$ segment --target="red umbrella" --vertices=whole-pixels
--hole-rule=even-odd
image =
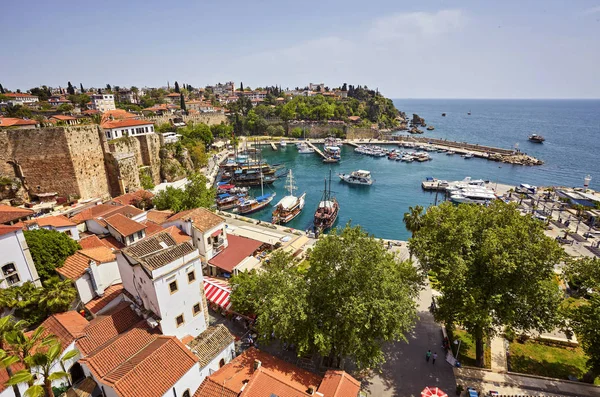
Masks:
[[[448,397],[448,395],[440,389],[436,387],[426,387],[421,393],[421,397]]]

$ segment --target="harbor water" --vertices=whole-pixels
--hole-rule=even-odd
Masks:
[[[554,185],[582,187],[584,175],[592,175],[591,188],[600,190],[600,100],[403,100],[394,100],[396,107],[411,116],[415,112],[436,129],[420,135],[512,149],[517,143],[520,150],[545,161],[545,165],[532,167],[504,164],[477,158],[465,159],[457,155],[449,156],[444,153],[429,152],[433,161],[408,163],[356,154],[353,147],[344,144],[340,164],[324,164],[318,154],[299,154],[294,144],[275,151],[269,146],[262,147],[263,159],[272,164],[280,164],[287,169],[292,169],[297,187],[296,195],[307,192],[305,210],[287,225],[294,228],[305,229],[311,224],[313,215],[324,190],[324,181],[332,170],[332,192],[341,204],[337,225],[342,226],[348,222],[358,224],[377,237],[406,240],[411,234],[405,229],[402,219],[409,206],[419,205],[430,206],[436,201],[436,193],[421,190],[421,181],[428,177],[457,181],[467,176],[513,185],[524,183],[541,186]],[[359,169],[369,170],[376,181],[371,187],[351,185],[341,182],[336,173],[347,173]],[[284,188],[285,178],[280,179],[265,189],[265,193],[274,191],[278,194],[271,206],[250,216],[256,219],[270,221],[273,208],[277,201],[287,194]],[[530,143],[527,138],[532,133],[542,134],[547,140],[542,144]],[[253,194],[260,194],[260,189],[253,189]],[[444,199],[440,193],[437,200]]]

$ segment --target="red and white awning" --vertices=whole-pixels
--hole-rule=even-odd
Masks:
[[[232,305],[230,299],[231,288],[230,288],[228,283],[214,278],[204,276],[204,287],[205,295],[208,301],[228,311],[229,311]]]
[[[448,395],[440,389],[436,387],[426,387],[421,393],[421,397],[448,397]]]

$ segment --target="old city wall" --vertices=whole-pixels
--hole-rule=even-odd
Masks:
[[[105,158],[105,164],[108,177],[110,193],[113,197],[123,194],[126,192],[134,191],[141,188],[139,177],[139,166],[134,153],[106,153]]]
[[[143,160],[139,140],[134,137],[125,137],[113,140],[108,142],[108,152],[113,153],[127,154],[129,153],[134,154],[136,160],[140,166],[143,164]]]
[[[104,154],[103,147],[104,135],[100,127],[96,125],[69,127],[65,129],[65,136],[71,154],[71,158],[80,192],[80,198],[104,197],[109,191],[106,170],[104,164]]]
[[[184,122],[203,123],[209,125],[214,125],[222,123],[228,123],[226,115],[221,113],[201,113],[203,114],[188,115],[180,116],[172,115],[168,115],[145,117],[144,119],[150,120],[157,124],[170,123],[173,118],[177,117],[182,117]]]
[[[323,138],[332,135],[336,135],[341,132],[345,135],[347,139],[366,139],[377,138],[380,134],[377,129],[367,128],[353,127],[343,124],[303,123],[297,123],[290,125],[290,129],[298,127],[304,129],[307,138]]]
[[[0,132],[0,142],[2,149],[0,153],[0,173],[12,177],[21,173],[31,193],[57,192],[61,197],[77,196],[83,199],[97,197],[102,197],[108,195],[108,187],[103,157],[99,126],[82,126],[78,127],[59,127],[36,129],[5,130]],[[16,168],[11,163],[17,164]]]
[[[161,163],[160,153],[161,145],[161,136],[157,134],[149,134],[135,137],[138,141],[140,148],[142,161],[139,165],[140,167],[145,166],[153,179],[154,184],[159,184],[161,181],[160,175]]]

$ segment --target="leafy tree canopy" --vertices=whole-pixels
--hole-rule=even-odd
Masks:
[[[302,275],[295,266],[291,256],[277,250],[261,272],[243,273],[232,278],[232,301],[236,311],[257,314],[257,327],[260,335],[274,335],[282,340],[296,344],[299,356],[314,351],[330,358],[331,365],[339,366],[344,358],[350,357],[363,367],[375,366],[383,362],[382,343],[386,341],[406,340],[405,335],[413,328],[416,318],[415,300],[421,279],[410,262],[400,262],[379,242],[360,228],[347,225],[343,230],[329,234],[318,241],[310,256],[310,268]]]
[[[213,205],[216,193],[214,188],[207,188],[207,180],[205,176],[201,174],[195,174],[190,177],[189,182],[185,189],[177,189],[172,187],[168,187],[154,196],[153,201],[154,206],[160,210],[171,210],[175,212],[201,207],[208,208]]]
[[[66,258],[73,254],[79,249],[81,249],[80,245],[66,234],[58,231],[42,229],[23,231],[28,245],[36,268],[41,280],[46,280],[56,275],[55,269],[62,266]]]
[[[556,242],[544,234],[543,224],[530,216],[522,216],[514,205],[508,205],[499,201],[488,206],[443,204],[428,209],[421,219],[421,225],[409,242],[410,251],[418,258],[423,272],[433,271],[437,275],[441,296],[438,300],[438,309],[435,313],[436,318],[450,325],[461,324],[476,338],[476,356],[478,365],[483,366],[483,339],[492,335],[497,327],[506,326],[523,331],[533,329],[540,331],[551,329],[557,324],[556,310],[561,298],[558,287],[554,280],[553,266],[561,259],[563,252]]]
[[[574,330],[581,345],[588,357],[588,366],[590,373],[585,377],[592,381],[600,372],[600,264],[600,260],[593,258],[578,258],[570,260],[567,267],[567,275],[578,280],[581,288],[590,298],[582,305],[567,309],[567,317],[569,321],[569,326]]]

